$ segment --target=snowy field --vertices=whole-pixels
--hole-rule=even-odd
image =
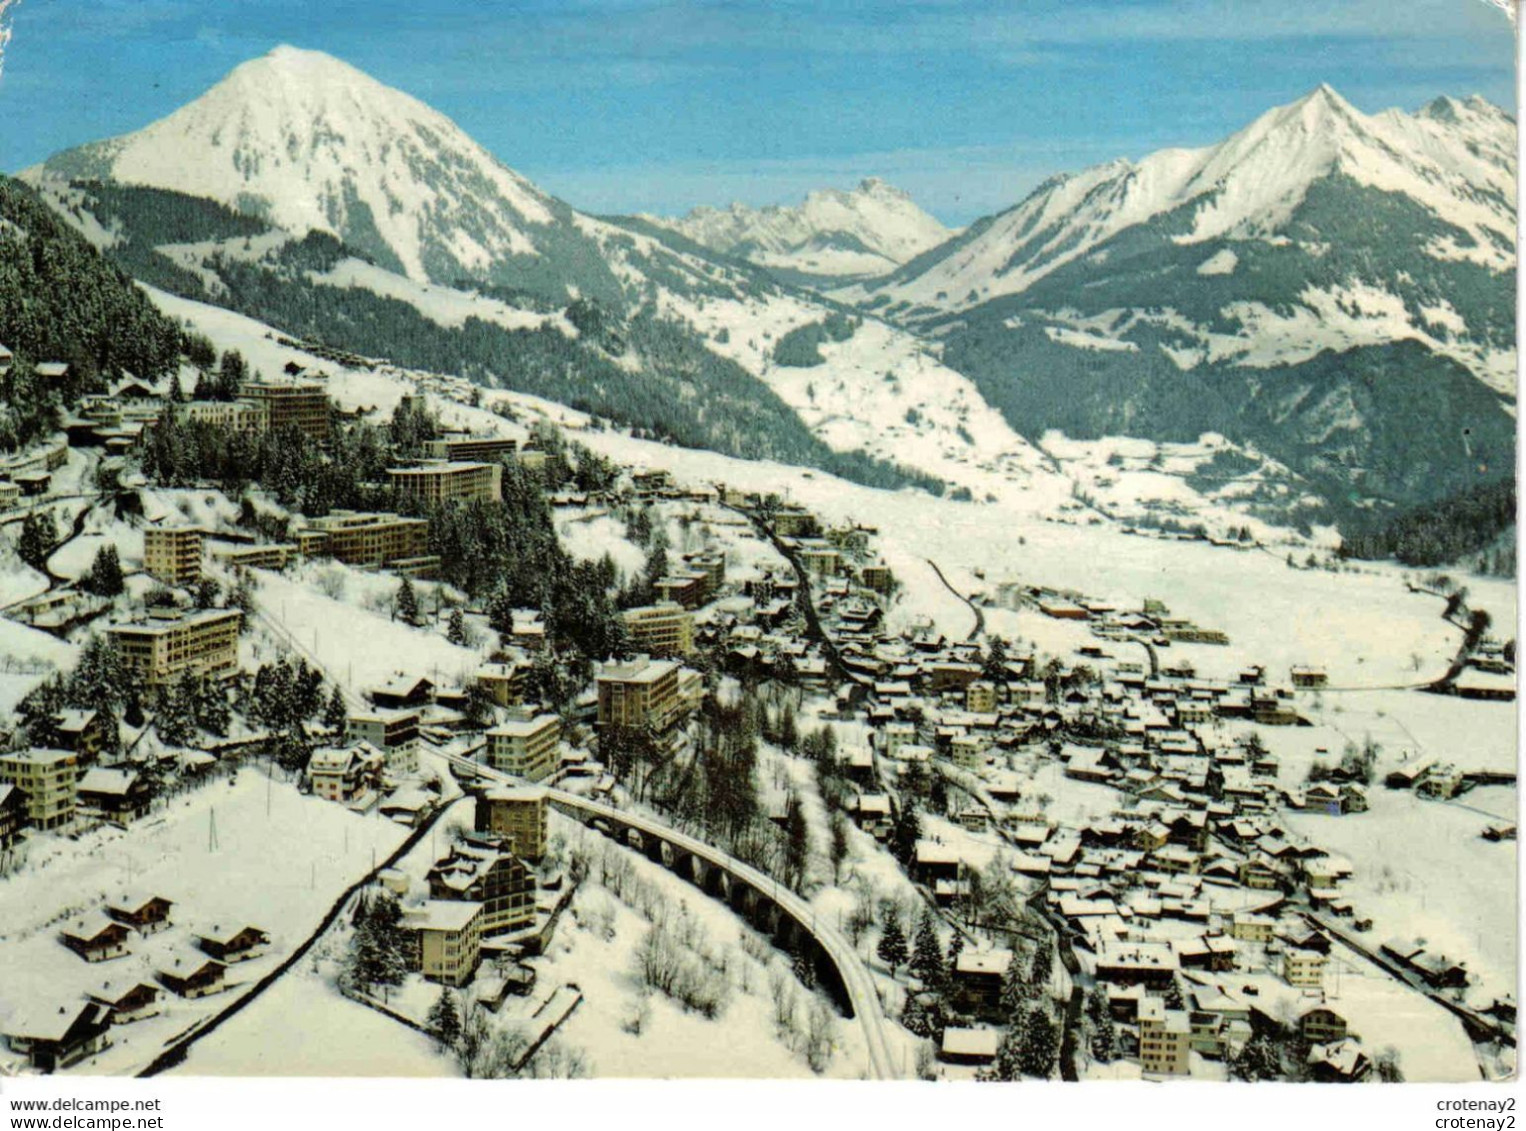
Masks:
[[[169,1074],[188,1076],[344,1077],[456,1077],[454,1061],[439,1052],[428,1038],[381,1014],[338,994],[325,974],[318,972],[319,959],[309,955],[244,1011],[193,1048],[186,1061]],[[293,1016],[300,1016],[300,1026],[292,1023]]]
[[[1485,1007],[1497,996],[1515,992],[1517,969],[1517,844],[1484,840],[1479,833],[1494,820],[1473,806],[1484,799],[1467,794],[1455,802],[1426,801],[1408,792],[1376,787],[1369,791],[1370,811],[1338,818],[1310,812],[1288,812],[1283,819],[1289,828],[1312,842],[1349,858],[1356,869],[1343,888],[1362,916],[1374,920],[1369,939],[1375,944],[1396,936],[1425,938],[1428,948],[1463,962],[1478,981],[1469,998]]]
[[[314,574],[325,570],[344,579],[337,600],[304,583],[301,570],[291,576],[258,570],[257,602],[265,618],[279,626],[278,634],[343,684],[350,693],[357,695],[403,671],[448,684],[460,684],[482,660],[477,651],[449,644],[442,629],[418,628],[391,619],[390,614],[366,607],[366,601],[389,600],[400,584],[395,578],[330,565],[322,567],[310,564],[301,568]],[[428,607],[421,593],[420,609]]]
[[[77,648],[53,636],[4,617],[0,617],[0,717],[8,715],[20,700],[54,670],[71,668],[76,660]]]

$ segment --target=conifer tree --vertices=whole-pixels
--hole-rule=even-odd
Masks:
[[[946,961],[947,978],[951,980],[956,976],[959,959],[965,944],[964,937],[956,930],[952,935],[948,947]]]
[[[829,819],[830,847],[830,857],[833,870],[834,883],[840,881],[842,866],[849,854],[849,846],[848,821],[842,810],[834,808]]]
[[[1000,1004],[1003,1012],[1014,1025],[1019,1025],[1026,1012],[1026,1006],[1033,992],[1027,978],[1029,971],[1020,948],[1014,947],[1006,970],[1003,977],[1000,998]]]
[[[217,681],[205,678],[196,680],[192,709],[195,724],[217,737],[225,736],[231,723],[231,711],[225,690]]]
[[[779,746],[786,751],[792,753],[797,750],[799,743],[799,734],[794,706],[787,701],[781,709],[779,728]]]
[[[919,922],[914,942],[910,968],[928,989],[936,990],[941,986],[943,973],[943,957],[933,917],[930,911],[924,910]]]
[[[926,1010],[921,1001],[921,995],[908,994],[902,1009],[901,1025],[915,1036],[926,1038],[932,1033]]]
[[[82,587],[97,596],[112,597],[121,594],[124,588],[124,579],[116,545],[108,544],[99,548],[88,572],[81,580]]]
[[[897,814],[893,824],[889,841],[889,847],[892,854],[903,866],[909,868],[915,859],[917,843],[921,835],[920,821],[910,806],[903,804]]]
[[[463,646],[467,644],[465,620],[462,610],[458,607],[452,611],[449,621],[447,632],[447,641],[454,645]]]
[[[332,733],[337,734],[344,730],[348,716],[347,706],[340,689],[336,683],[323,714],[323,722],[326,729]]]
[[[240,631],[248,631],[256,609],[254,579],[248,570],[240,569],[229,600],[230,606],[239,609],[243,614]]]
[[[1005,1030],[999,1042],[995,1060],[985,1079],[1001,1082],[1013,1082],[1022,1079],[1021,1057],[1023,1038],[1022,1028],[1014,1023]]]
[[[1059,1053],[1059,1033],[1046,1002],[1036,1002],[1027,1011],[1019,1063],[1025,1075],[1046,1079],[1051,1075]]]
[[[416,594],[410,578],[405,576],[398,590],[396,600],[396,607],[398,618],[410,625],[417,625],[419,620],[419,612]]]
[[[462,1025],[459,1010],[456,1003],[455,996],[448,987],[442,987],[439,997],[431,1008],[426,1019],[427,1025],[435,1034],[442,1045],[448,1048],[453,1047],[461,1035]]]
[[[898,912],[892,910],[887,916],[876,951],[877,955],[890,969],[892,976],[907,959],[908,955],[907,943]]]
[[[145,717],[140,696],[136,689],[129,692],[122,721],[128,726],[135,729],[140,728],[144,725]]]
[[[160,690],[156,712],[155,727],[161,739],[169,746],[182,746],[189,742],[197,729],[193,712],[196,695],[195,678],[188,671],[173,684]]]
[[[128,682],[115,644],[111,638],[100,634],[92,634],[83,646],[78,664],[68,683],[68,697],[72,705],[87,708],[95,708],[103,705],[115,707],[122,702],[128,689]]]
[[[1090,1049],[1093,1060],[1108,1064],[1118,1056],[1117,1039],[1106,992],[1100,985],[1094,985],[1086,997],[1085,1009],[1090,1035]]]
[[[58,533],[50,511],[34,511],[23,519],[17,550],[23,562],[40,572],[45,572],[46,562],[58,540]]]
[[[798,889],[805,878],[809,856],[809,831],[802,806],[797,796],[791,795],[787,803],[786,812],[785,868],[787,885]]]
[[[1053,969],[1053,950],[1045,941],[1037,945],[1031,968],[1030,981],[1035,993],[1043,996],[1049,992]]]

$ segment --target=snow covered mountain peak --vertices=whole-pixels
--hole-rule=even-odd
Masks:
[[[677,231],[703,245],[771,267],[787,269],[814,276],[841,277],[883,274],[950,237],[951,231],[919,207],[906,192],[877,177],[867,177],[851,190],[829,188],[810,191],[799,206],[769,205],[755,209],[737,202],[724,209],[699,206],[681,219],[646,218]]]
[[[256,214],[293,232],[328,231],[414,280],[452,281],[464,277],[488,277],[507,257],[538,255],[536,228],[554,223],[553,199],[496,160],[442,114],[325,53],[284,46],[240,65],[199,98],[138,132],[61,153],[24,177],[74,177],[156,187],[207,198]]]

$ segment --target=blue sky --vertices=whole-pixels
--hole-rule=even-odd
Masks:
[[[1013,204],[1046,175],[1122,156],[1215,141],[1268,109],[1328,81],[1360,109],[1414,108],[1438,94],[1479,94],[1514,108],[1514,38],[1506,16],[1486,0],[875,0],[728,2],[629,0],[326,0],[9,0],[10,39],[0,74],[0,168],[15,171],[67,146],[133,130],[191,100],[240,62],[284,42],[327,51],[439,108],[508,164],[585,210],[680,212],[695,204],[790,202],[809,189],[879,175],[901,186],[948,223],[960,223]]]

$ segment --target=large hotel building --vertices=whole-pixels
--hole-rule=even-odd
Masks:
[[[143,623],[111,625],[107,630],[116,644],[121,661],[129,676],[147,687],[155,688],[169,684],[186,672],[215,677],[227,676],[237,670],[237,646],[242,614],[238,609],[213,609],[192,613],[156,613]]]
[[[656,656],[687,656],[694,649],[694,615],[678,603],[667,602],[654,605],[628,609],[622,615],[635,647]]]
[[[665,732],[681,720],[686,710],[680,694],[679,664],[670,660],[654,660],[643,658],[624,665],[611,665],[597,676],[597,723],[602,728],[648,728],[656,732]]]
[[[407,561],[427,555],[429,523],[425,519],[403,517],[389,513],[365,513],[337,510],[325,516],[307,519],[304,528],[297,532],[298,543],[305,554],[326,554],[338,561],[357,566],[375,568],[397,561]]]
[[[539,781],[550,775],[558,765],[558,746],[561,734],[561,720],[554,714],[543,714],[530,719],[513,720],[486,731],[486,762],[495,769],[534,781]]]
[[[154,526],[144,528],[144,568],[151,575],[169,585],[183,585],[199,581],[202,575],[203,534],[200,529],[189,527],[164,527]]]
[[[244,383],[239,390],[240,398],[261,406],[267,429],[273,430],[290,425],[299,429],[315,441],[324,442],[330,436],[330,411],[326,389],[320,384],[296,381],[254,381]]]
[[[426,461],[419,466],[389,469],[388,473],[396,490],[403,496],[433,504],[451,500],[469,501],[478,499],[491,502],[501,501],[501,485],[502,465],[497,463],[441,461]]]

